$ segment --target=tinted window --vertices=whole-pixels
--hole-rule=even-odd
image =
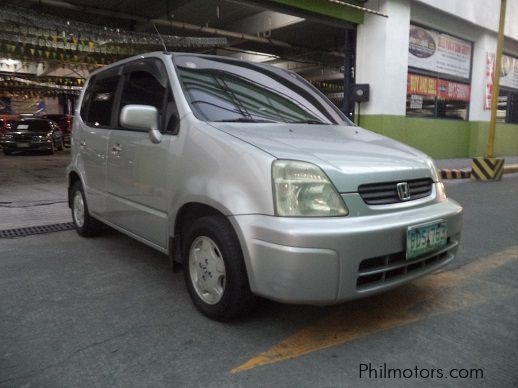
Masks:
[[[199,119],[209,121],[243,121],[338,124],[350,124],[343,114],[321,93],[298,75],[272,66],[254,63],[243,62],[225,58],[184,55],[175,55],[174,60],[188,100],[194,113]]]
[[[121,99],[121,108],[126,105],[135,104],[149,105],[153,106],[161,113],[163,109],[164,98],[166,90],[154,76],[148,72],[144,71],[135,71],[127,75]]]
[[[20,121],[16,123],[13,127],[15,131],[21,131],[42,132],[47,132],[51,130],[52,129],[51,124],[50,122],[41,120],[29,120],[27,121]]]
[[[88,111],[88,116],[86,117],[86,121],[89,125],[105,127],[110,126],[113,107],[117,87],[120,76],[115,75],[99,79],[97,77],[92,87]]]
[[[120,109],[127,105],[133,104],[150,105],[154,107],[158,110],[160,127],[164,129],[171,114],[176,112],[176,107],[172,95],[169,90],[167,74],[164,65],[160,60],[152,59],[148,59],[131,63],[125,67],[125,80],[121,98]]]

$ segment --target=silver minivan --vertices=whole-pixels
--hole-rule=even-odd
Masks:
[[[183,265],[187,288],[196,307],[211,319],[228,320],[248,310],[257,296],[287,303],[328,305],[374,294],[396,287],[446,265],[454,258],[459,244],[463,209],[447,196],[434,162],[422,152],[354,125],[327,98],[297,74],[272,66],[222,57],[182,53],[151,53],[123,60],[91,74],[80,97],[74,122],[71,165],[67,168],[69,203],[78,233],[86,237],[98,235],[106,224],[170,256],[172,267]]]

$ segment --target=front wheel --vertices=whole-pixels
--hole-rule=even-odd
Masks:
[[[198,310],[211,319],[222,321],[228,321],[250,310],[255,299],[250,289],[242,252],[236,235],[231,225],[225,218],[218,216],[208,216],[200,218],[193,223],[186,234],[184,249],[184,273],[188,290],[192,300]]]
[[[59,152],[60,151],[63,151],[64,149],[64,143],[63,138],[60,138],[59,144],[57,148]]]
[[[53,140],[50,144],[50,148],[47,151],[48,154],[50,155],[54,155],[55,153],[55,145]]]
[[[78,180],[73,186],[71,192],[71,205],[72,217],[78,234],[84,237],[91,237],[99,235],[102,231],[102,223],[94,218],[90,216],[83,189],[81,184]]]

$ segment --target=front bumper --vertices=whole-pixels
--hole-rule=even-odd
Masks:
[[[240,239],[252,291],[258,295],[281,302],[307,304],[333,304],[381,292],[405,283],[444,266],[454,258],[460,238],[462,223],[462,209],[454,200],[446,200],[419,207],[388,213],[354,217],[318,218],[293,218],[258,215],[242,215],[230,217]],[[447,223],[448,246],[443,250],[407,261],[405,257],[407,227],[428,223],[440,219]]]
[[[0,144],[3,150],[12,151],[23,151],[50,150],[52,147],[52,142],[45,141],[37,142],[32,141],[28,142],[2,141]]]

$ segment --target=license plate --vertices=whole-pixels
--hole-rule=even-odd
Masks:
[[[18,143],[16,144],[18,148],[29,148],[29,143]]]
[[[409,227],[407,230],[407,245],[406,256],[407,260],[441,249],[447,244],[447,229],[445,221],[439,221],[429,224]]]

